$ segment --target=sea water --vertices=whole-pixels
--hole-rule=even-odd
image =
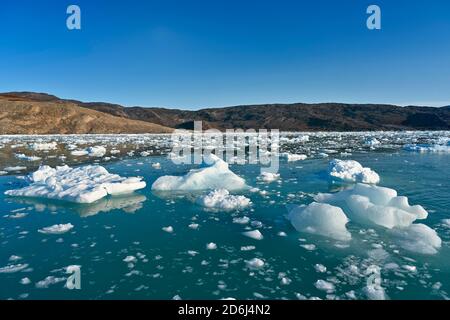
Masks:
[[[21,175],[0,176],[0,268],[10,265],[23,265],[20,271],[0,273],[0,299],[226,299],[368,299],[366,289],[373,268],[379,268],[379,282],[388,299],[447,299],[450,292],[450,227],[443,219],[450,219],[450,153],[419,153],[391,147],[387,148],[353,148],[351,154],[329,154],[328,158],[313,156],[303,161],[290,162],[280,159],[280,179],[271,183],[259,181],[259,165],[231,165],[230,169],[245,180],[249,186],[259,188],[258,193],[247,190],[232,193],[249,197],[253,205],[238,211],[225,212],[206,210],[195,202],[197,194],[153,193],[151,184],[162,175],[183,175],[195,165],[175,165],[164,155],[129,158],[101,164],[110,172],[125,176],[142,176],[147,183],[147,188],[126,196],[108,197],[89,205],[83,205],[32,198],[15,198],[3,196],[4,191],[24,187],[25,181]],[[405,250],[382,228],[371,226],[363,227],[350,221],[347,227],[353,236],[350,242],[341,242],[320,236],[297,232],[286,218],[289,206],[311,203],[318,192],[337,192],[340,187],[332,183],[327,174],[328,162],[334,158],[353,159],[377,172],[382,179],[379,185],[397,190],[399,195],[407,196],[411,205],[420,204],[429,212],[429,218],[421,222],[435,229],[444,243],[435,255],[424,255]],[[80,265],[80,289],[68,290],[66,267]],[[74,226],[69,232],[61,234],[43,234],[37,230],[53,225],[70,223]],[[258,229],[264,237],[261,241],[246,237],[242,232]],[[248,262],[256,258],[265,263],[258,268],[252,268]],[[248,223],[242,224],[232,219],[249,217]],[[161,163],[161,169],[153,168],[153,163]]]

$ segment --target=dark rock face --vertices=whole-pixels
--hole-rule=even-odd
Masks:
[[[273,104],[240,106],[192,111],[159,108],[125,107],[118,105],[99,102],[86,103],[72,100],[62,100],[48,94],[24,93],[8,93],[0,96],[9,96],[9,98],[34,100],[44,102],[69,102],[78,106],[130,120],[137,120],[172,128],[193,129],[193,121],[203,121],[203,129],[213,128],[221,130],[230,129],[279,129],[285,131],[332,131],[397,130],[450,130],[450,107],[439,108],[410,106],[406,107],[391,105],[357,104],[326,103],[320,104]]]

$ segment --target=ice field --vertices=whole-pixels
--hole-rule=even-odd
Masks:
[[[210,156],[203,164],[175,164],[170,135],[0,136],[0,299],[361,299],[448,299],[450,291],[450,132],[380,132],[330,133],[282,133],[279,142],[280,167],[278,171],[261,173],[261,165]],[[81,290],[66,289],[67,267],[81,266]],[[240,151],[259,142],[252,138],[234,144]],[[203,147],[210,150],[215,147],[210,143]]]

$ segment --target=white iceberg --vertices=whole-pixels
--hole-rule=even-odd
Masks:
[[[36,156],[27,156],[24,154],[15,154],[15,157],[20,160],[28,161],[32,162],[30,161],[37,161],[41,160],[41,158]]]
[[[253,258],[253,259],[245,261],[247,266],[248,267],[252,269],[258,269],[262,268],[265,264],[265,262],[261,259],[257,258]]]
[[[268,172],[262,172],[258,178],[260,180],[267,183],[270,183],[279,179],[280,178],[280,174]]]
[[[288,162],[293,162],[305,160],[307,159],[307,156],[303,154],[296,154],[284,153],[283,156],[285,156]]]
[[[362,184],[357,184],[353,189],[342,191],[335,194],[318,194],[315,198],[316,202],[326,203],[341,207],[350,219],[365,224],[372,224],[381,226],[391,229],[395,227],[405,227],[410,226],[416,219],[426,219],[428,215],[427,211],[420,205],[410,206],[407,197],[398,196],[396,190],[377,186]]]
[[[134,177],[130,178],[125,178],[118,175],[109,173],[104,167],[95,165],[82,166],[84,167],[73,168],[66,166],[62,166],[55,169],[48,166],[42,166],[28,177],[30,185],[21,189],[6,191],[4,195],[20,197],[28,197],[45,198],[80,203],[91,203],[109,195],[127,194],[137,190],[145,188],[146,184],[141,178]]]
[[[48,143],[33,143],[29,145],[29,149],[36,151],[47,151],[56,150],[57,148],[57,143],[55,142],[52,142]]]
[[[433,144],[409,144],[404,146],[404,150],[406,151],[424,153],[450,153],[450,142],[448,142],[447,145]]]
[[[245,236],[255,240],[263,240],[264,237],[263,237],[262,233],[258,230],[251,230],[253,231],[248,231],[241,233]]]
[[[242,196],[231,195],[228,190],[222,189],[218,189],[220,190],[215,190],[204,196],[198,198],[197,201],[198,204],[206,208],[221,210],[227,211],[238,210],[245,208],[251,205],[250,199]]]
[[[316,201],[339,206],[353,221],[368,225],[377,225],[388,229],[387,234],[404,249],[421,254],[435,254],[441,246],[442,242],[436,231],[423,224],[414,224],[415,220],[427,219],[428,213],[422,206],[418,205],[410,206],[408,202],[408,198],[403,196],[398,196],[396,191],[392,189],[364,184],[357,184],[354,189],[342,191],[335,194],[320,194],[315,197]]]
[[[74,226],[70,223],[66,224],[58,224],[48,227],[43,228],[38,230],[39,233],[48,234],[63,234],[71,230]]]
[[[431,228],[423,224],[413,224],[406,228],[397,228],[393,229],[389,232],[393,238],[397,241],[402,248],[409,251],[418,253],[423,254],[436,254],[438,249],[442,246],[442,241],[435,231]]]
[[[211,163],[211,165],[196,169],[190,170],[185,176],[162,176],[155,181],[152,186],[152,190],[159,191],[193,191],[213,189],[218,189],[237,190],[245,188],[246,184],[244,179],[238,176],[231,171],[227,163],[214,155],[210,155],[205,162],[207,163]]]
[[[295,229],[300,232],[304,232],[328,237],[336,240],[347,241],[351,239],[351,235],[347,230],[346,225],[349,220],[341,208],[327,204],[314,202],[307,206],[296,206],[289,212],[288,217]]]
[[[76,156],[82,156],[99,157],[103,157],[106,153],[107,151],[105,147],[101,146],[91,146],[93,147],[89,147],[83,150],[75,150],[71,152],[71,155]]]
[[[27,268],[28,268],[28,264],[18,264],[14,265],[10,265],[3,267],[0,268],[0,273],[14,273],[19,272]]]
[[[378,174],[374,171],[369,168],[363,167],[359,162],[352,160],[340,160],[336,159],[330,162],[328,172],[332,179],[339,180],[345,182],[356,182],[372,184],[376,184],[380,182],[380,178]]]

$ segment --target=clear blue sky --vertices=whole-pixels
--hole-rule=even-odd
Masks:
[[[99,0],[2,0],[0,7],[0,91],[38,91],[81,100],[114,102],[126,105],[161,106],[197,109],[203,107],[258,103],[289,102],[339,102],[450,105],[450,0],[308,0],[270,0],[131,0],[123,1]],[[69,31],[66,27],[66,7],[71,4],[80,5],[82,12],[82,31]],[[366,8],[371,4],[378,4],[382,10],[382,31],[369,31],[366,27]]]

